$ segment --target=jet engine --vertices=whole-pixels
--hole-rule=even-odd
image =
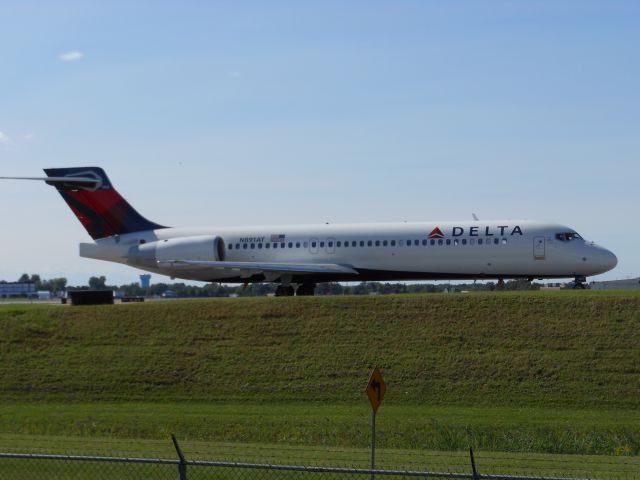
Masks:
[[[177,238],[144,243],[133,247],[129,250],[128,261],[129,264],[150,268],[157,268],[159,262],[186,260],[217,261],[223,261],[225,257],[225,245],[223,239],[217,236],[208,235],[206,236],[196,236]]]

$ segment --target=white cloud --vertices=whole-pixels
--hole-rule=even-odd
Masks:
[[[10,141],[9,137],[1,131],[0,132],[0,144],[2,144],[9,143]]]
[[[63,61],[67,62],[76,61],[83,59],[84,55],[82,52],[76,51],[71,51],[59,55],[59,58]]]

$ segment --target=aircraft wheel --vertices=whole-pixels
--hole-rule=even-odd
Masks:
[[[302,284],[297,288],[296,293],[297,296],[313,296],[315,293],[315,289],[316,285],[314,284]]]
[[[293,286],[289,285],[279,285],[276,289],[275,296],[293,296],[295,292]]]
[[[586,289],[586,286],[584,282],[585,281],[585,277],[576,277],[573,283],[573,289]]]

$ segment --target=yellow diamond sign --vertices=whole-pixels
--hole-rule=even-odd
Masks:
[[[366,390],[368,396],[370,400],[373,411],[376,413],[384,397],[386,390],[386,385],[379,369],[376,367],[373,371],[368,382]]]

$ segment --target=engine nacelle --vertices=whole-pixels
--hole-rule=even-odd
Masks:
[[[158,262],[188,260],[215,261],[223,261],[225,257],[225,245],[223,239],[217,236],[207,235],[209,236],[194,236],[163,240],[142,244],[131,248],[128,256],[129,264],[150,268],[158,268]]]

